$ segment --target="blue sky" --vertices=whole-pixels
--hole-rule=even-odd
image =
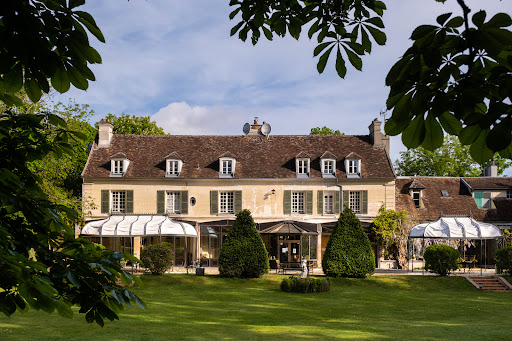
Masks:
[[[54,96],[54,101],[67,102],[70,97],[78,103],[89,104],[95,112],[92,122],[96,122],[107,114],[148,115],[168,132],[174,134],[196,134],[235,135],[242,134],[242,126],[256,116],[272,125],[272,134],[308,134],[311,128],[324,125],[348,134],[368,134],[369,123],[384,109],[388,91],[384,84],[385,77],[390,68],[411,44],[409,38],[414,28],[422,24],[433,24],[437,15],[450,12],[461,16],[461,11],[455,0],[449,0],[444,4],[431,0],[386,0],[387,8],[384,18],[388,40],[385,47],[375,45],[371,55],[363,58],[363,72],[350,68],[344,81],[337,76],[331,60],[321,76],[316,71],[317,58],[313,58],[314,41],[309,41],[305,32],[299,41],[289,38],[276,38],[270,42],[262,38],[256,46],[229,36],[231,27],[238,21],[227,18],[231,10],[228,0],[88,0],[82,9],[92,14],[107,40],[105,44],[92,40],[93,45],[101,54],[104,63],[91,67],[97,78],[86,92],[74,89],[64,94]],[[495,0],[465,0],[475,14],[480,8],[487,10],[488,16],[499,11],[512,13],[512,2]],[[397,160],[399,151],[405,150],[398,137],[392,137],[391,158]]]

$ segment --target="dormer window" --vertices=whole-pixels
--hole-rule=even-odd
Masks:
[[[222,178],[229,178],[233,177],[235,173],[235,169],[236,161],[234,158],[220,158],[219,161],[219,166],[220,164],[219,171],[219,176]]]
[[[422,190],[420,189],[411,189],[411,196],[413,200],[414,204],[416,208],[424,208],[424,206],[422,200]]]
[[[506,198],[508,199],[512,199],[512,190],[507,190]]]
[[[348,174],[358,174],[359,172],[359,160],[348,160]]]
[[[174,159],[167,159],[166,162],[166,177],[179,177],[181,172],[182,166],[182,160]]]
[[[297,177],[302,177],[304,178],[309,177],[310,171],[310,159],[308,158],[297,158],[296,161],[296,171]]]
[[[130,162],[128,159],[124,158],[115,158],[111,159],[111,171],[110,176],[115,177],[123,177],[126,172]]]
[[[333,159],[323,159],[321,160],[322,176],[325,177],[334,177],[335,175],[335,169],[336,161]]]
[[[347,178],[360,178],[361,176],[361,157],[355,153],[353,153],[353,152],[346,156],[345,161],[345,169],[347,176]]]

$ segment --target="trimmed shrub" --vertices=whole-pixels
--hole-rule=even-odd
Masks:
[[[375,267],[375,260],[372,248],[368,237],[362,228],[361,223],[357,218],[350,208],[346,207],[343,211],[329,240],[322,261],[323,270],[326,275],[332,277],[365,277],[374,273]]]
[[[223,244],[219,258],[219,272],[222,277],[257,278],[269,271],[269,265],[268,254],[266,249],[249,210],[245,209],[236,214],[236,219]]]
[[[330,281],[326,278],[320,279],[310,278],[300,279],[291,275],[289,278],[284,278],[280,285],[281,291],[287,292],[302,293],[313,293],[328,292],[330,289]]]
[[[504,271],[508,271],[509,274],[512,275],[512,246],[502,248],[497,251],[495,256],[496,266],[498,273],[500,273]]]
[[[159,275],[164,273],[172,266],[173,254],[172,244],[168,243],[162,243],[160,244],[155,244],[144,247],[141,252],[141,260],[144,266],[150,270],[151,274],[155,275]]]
[[[458,268],[458,260],[460,257],[459,252],[455,249],[447,245],[441,244],[436,244],[427,247],[424,252],[425,270],[439,274],[441,276],[447,276],[449,272]]]

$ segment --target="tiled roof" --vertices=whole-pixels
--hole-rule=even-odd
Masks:
[[[512,200],[502,199],[493,199],[496,209],[478,209],[470,191],[460,178],[426,177],[419,178],[424,186],[422,193],[422,197],[424,208],[416,208],[409,191],[411,184],[419,179],[412,177],[408,178],[399,178],[395,180],[396,210],[406,210],[410,212],[415,221],[433,221],[438,219],[442,215],[467,215],[471,214],[473,218],[479,221],[498,222],[512,222]],[[441,191],[446,190],[449,195],[443,198]],[[503,178],[493,178],[496,182]],[[491,178],[481,179],[488,182]]]
[[[466,183],[473,189],[512,189],[512,177],[473,177],[471,178],[463,178]]]
[[[416,179],[415,180],[414,179],[410,185],[409,184],[409,189],[424,189],[425,187],[421,182]]]
[[[152,136],[130,135],[113,135],[110,147],[101,149],[94,145],[83,173],[83,178],[110,177],[110,155],[121,152],[125,153],[131,162],[124,176],[126,178],[165,178],[165,158],[171,153],[176,152],[184,160],[180,178],[219,178],[219,156],[229,153],[237,160],[235,178],[296,178],[295,157],[302,152],[311,157],[310,178],[322,178],[321,172],[320,157],[327,151],[340,155],[348,155],[356,149],[362,160],[362,178],[394,178],[394,174],[385,150],[381,148],[374,148],[368,136],[332,135],[296,135],[272,136],[268,139],[263,136],[188,136],[170,135]],[[338,159],[336,163],[336,178],[346,178],[343,159]]]

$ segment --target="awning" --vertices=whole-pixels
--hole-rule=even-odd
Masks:
[[[279,221],[281,222],[264,223],[260,224],[260,229],[261,227],[260,233],[265,234],[317,234],[316,228],[316,224],[309,224],[300,222],[290,221]]]
[[[444,239],[474,239],[478,240],[483,239],[490,239],[503,238],[503,236],[500,229],[494,225],[488,223],[478,222],[469,217],[440,217],[437,221],[418,225],[413,228],[409,234],[409,238],[421,238]]]
[[[82,230],[81,235],[109,237],[158,236],[180,236],[197,237],[196,229],[190,224],[173,220],[167,216],[157,215],[115,215],[105,219],[87,223]]]

